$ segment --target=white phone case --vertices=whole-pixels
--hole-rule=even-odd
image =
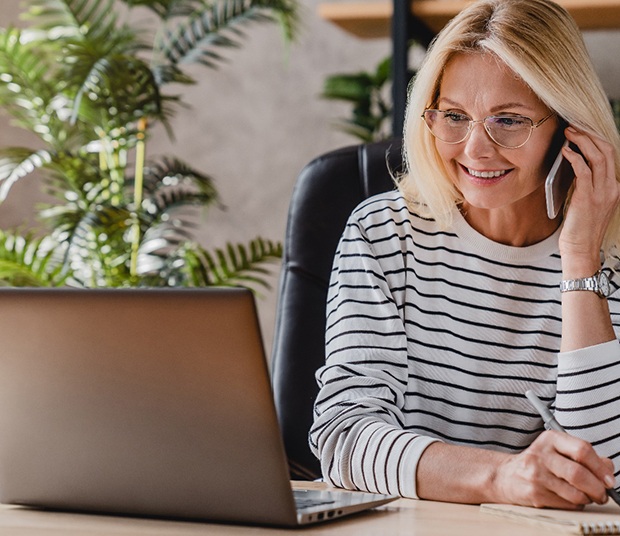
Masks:
[[[559,172],[564,158],[561,150],[560,150],[547,176],[545,183],[545,190],[547,214],[550,219],[555,219],[563,203]],[[562,148],[568,145],[568,139],[563,143]]]

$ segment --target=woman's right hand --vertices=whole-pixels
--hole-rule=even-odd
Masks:
[[[601,504],[607,501],[606,489],[615,485],[613,463],[607,458],[602,458],[597,455],[590,443],[565,433],[553,431],[544,431],[524,452],[506,457],[498,468],[495,481],[500,502],[537,507],[547,507],[567,509],[577,509],[592,502]]]

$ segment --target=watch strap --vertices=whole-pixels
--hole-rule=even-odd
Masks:
[[[609,282],[606,274],[601,269],[593,275],[589,277],[565,280],[560,281],[560,292],[583,291],[593,291],[601,297],[607,297],[609,294]]]

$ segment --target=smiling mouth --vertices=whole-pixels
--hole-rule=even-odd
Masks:
[[[469,168],[465,168],[470,175],[477,178],[487,179],[491,179],[498,178],[504,175],[510,171],[508,170],[486,171],[480,171]]]

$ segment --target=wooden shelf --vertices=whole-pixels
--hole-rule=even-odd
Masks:
[[[333,23],[349,33],[361,38],[377,38],[391,36],[391,19],[393,7],[391,0],[375,0],[364,2],[352,2],[346,1],[321,3],[318,7],[318,12],[320,17]],[[581,29],[613,29],[620,28],[620,0],[555,0],[569,11]],[[435,33],[439,32],[447,22],[465,7],[473,2],[470,0],[414,0],[413,5],[413,14],[425,23]]]

